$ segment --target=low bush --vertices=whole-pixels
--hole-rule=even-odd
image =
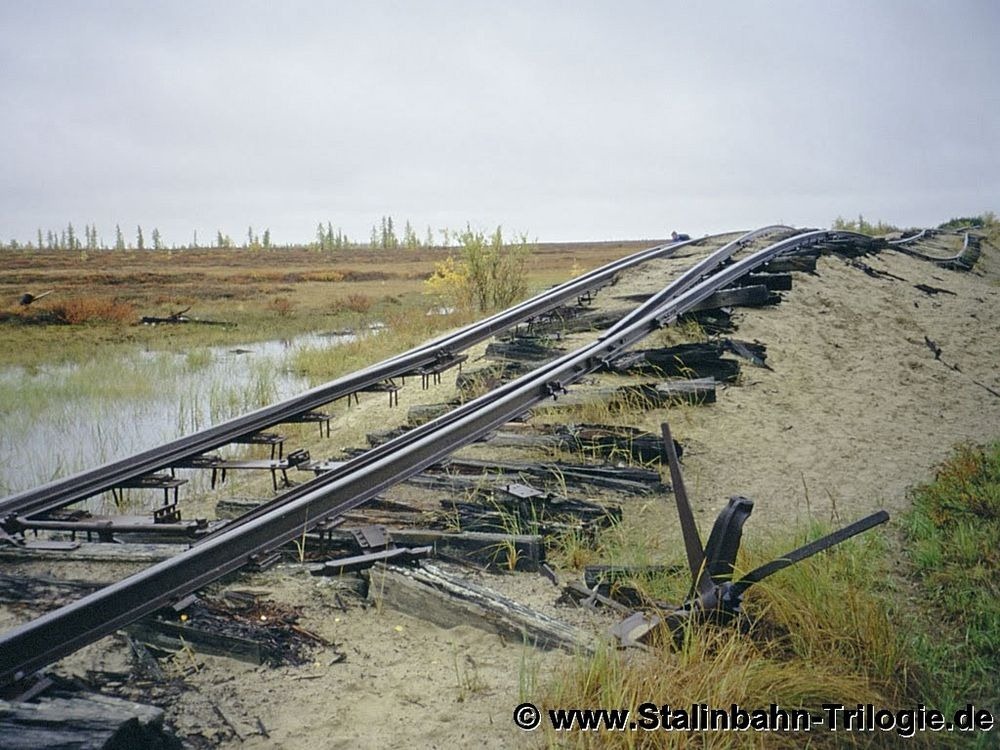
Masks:
[[[51,306],[50,310],[54,321],[65,324],[75,325],[100,322],[111,323],[132,323],[136,321],[137,317],[135,309],[131,303],[109,298],[97,297],[80,297],[59,302]]]

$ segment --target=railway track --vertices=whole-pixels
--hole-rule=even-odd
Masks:
[[[654,331],[673,322],[712,295],[764,264],[784,256],[872,245],[870,238],[845,232],[821,230],[799,231],[784,227],[767,227],[740,236],[708,253],[667,286],[592,341],[424,425],[407,432],[278,497],[207,536],[171,558],[0,635],[0,685],[9,684],[231,572],[313,528],[367,502],[387,488],[414,475],[525,412],[531,406],[562,395],[569,387]],[[361,389],[362,384],[370,384],[446,362],[464,348],[610,282],[616,273],[697,243],[692,241],[654,247],[560,286],[521,305],[360,372],[345,377],[295,398],[133,457],[0,501],[0,517],[15,534],[18,519],[63,507],[159,468],[167,467]]]
[[[944,267],[962,270],[968,270],[973,267],[980,254],[980,241],[977,235],[969,231],[959,232],[946,232],[941,230],[925,229],[911,235],[888,241],[888,247],[920,259],[932,262]],[[956,253],[948,244],[940,242],[941,237],[949,238],[956,235],[963,237],[961,247]]]
[[[661,244],[620,259],[557,286],[506,310],[367,368],[329,382],[293,398],[252,412],[138,454],[0,499],[0,529],[13,533],[19,529],[15,519],[43,514],[109,491],[147,475],[189,462],[209,451],[246,438],[283,422],[287,422],[342,398],[348,398],[393,378],[413,376],[458,362],[457,354],[474,345],[574,299],[593,293],[611,282],[617,274],[655,258],[668,257],[684,247],[701,243],[710,238]]]

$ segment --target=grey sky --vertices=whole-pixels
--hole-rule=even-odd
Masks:
[[[109,243],[118,222],[127,234],[159,227],[167,243],[212,238],[218,228],[242,241],[250,224],[281,242],[311,240],[317,222],[328,220],[361,241],[384,213],[418,228],[502,225],[544,240],[663,237],[673,228],[696,233],[755,226],[777,221],[826,227],[837,214],[919,225],[1000,207],[1000,3],[992,2],[434,2],[0,2],[0,239],[32,240],[36,230],[94,223]]]

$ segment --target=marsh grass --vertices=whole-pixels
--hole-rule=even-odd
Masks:
[[[914,694],[911,659],[900,629],[900,617],[882,589],[884,558],[878,536],[869,535],[781,572],[750,590],[744,607],[752,619],[747,629],[694,622],[687,627],[679,648],[670,637],[653,643],[648,652],[622,651],[607,646],[590,658],[579,658],[572,668],[542,687],[539,703],[546,708],[574,706],[636,709],[645,700],[685,707],[698,702],[724,708],[733,703],[755,708],[775,703],[786,709],[809,709],[819,714],[823,703],[853,704],[870,702],[882,706],[908,706]],[[811,747],[844,747],[845,734],[824,734],[815,730],[806,738],[801,734],[638,732],[581,732],[547,738],[551,745],[578,747],[801,747],[807,738]],[[630,582],[651,598],[681,601],[691,580],[686,574],[665,574],[660,580],[636,579]],[[750,546],[737,562],[744,571],[784,553],[799,541]],[[640,564],[650,559],[649,550],[630,548],[621,537],[607,542],[604,550],[616,564]],[[854,737],[860,745],[895,747],[901,738],[891,735]],[[811,539],[825,530],[815,527],[807,536]],[[680,558],[669,561],[684,566]]]
[[[923,686],[927,700],[951,711],[969,702],[996,707],[1000,701],[1000,583],[997,576],[1000,565],[1000,441],[985,447],[962,445],[938,469],[935,479],[913,490],[913,508],[905,517],[906,552],[922,601],[922,629],[915,643],[924,673],[930,677]]]
[[[358,333],[355,340],[343,343],[334,350],[317,347],[303,348],[292,355],[289,365],[293,371],[307,378],[313,383],[320,383],[341,375],[358,370],[411,349],[439,333],[465,323],[469,318],[459,313],[441,316],[430,316],[412,309],[405,309],[390,312],[385,318],[385,328],[365,329]]]
[[[184,356],[166,352],[131,351],[127,356],[88,358],[79,363],[30,368],[9,368],[0,372],[0,432],[6,437],[0,444],[0,488],[4,493],[20,490],[114,460],[275,402],[290,383],[297,390],[302,387],[298,379],[289,380],[273,357],[238,357],[207,349],[196,349]],[[199,476],[185,487],[186,491],[202,488]]]

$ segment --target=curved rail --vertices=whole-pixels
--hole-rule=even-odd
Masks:
[[[811,231],[773,244],[723,268],[667,301],[645,302],[640,318],[613,336],[601,338],[511,383],[501,394],[488,394],[468,403],[477,405],[458,418],[439,418],[419,439],[390,441],[388,450],[375,460],[347,462],[334,480],[319,486],[285,504],[134,575],[0,635],[0,684],[11,682],[70,653],[248,563],[255,553],[289,542],[324,519],[358,507],[388,487],[410,477],[517,416],[535,404],[566,391],[567,387],[600,367],[609,358],[670,322],[715,292],[770,259],[836,239],[844,233]]]
[[[222,527],[201,537],[196,544],[202,544],[210,539],[262,516],[348,474],[391,454],[449,424],[465,417],[481,407],[481,398],[465,403],[431,421],[410,430],[390,441],[370,449],[339,466],[254,508]],[[700,278],[726,261],[737,251],[748,243],[766,234],[783,230],[794,231],[790,226],[774,225],[747,233],[718,249],[692,267],[669,285],[675,296],[688,288]],[[630,314],[601,337],[606,337],[626,327],[625,320],[638,321],[642,310],[654,309],[667,301],[661,291]],[[516,388],[517,380],[500,385],[487,395],[492,399],[496,399]],[[543,365],[529,374],[535,375],[556,367],[570,355],[563,356]]]
[[[935,230],[922,229],[915,234],[893,240],[887,240],[888,244],[891,245],[896,246],[918,241],[926,236],[931,237],[935,234]]]
[[[654,258],[669,255],[681,247],[698,243],[703,240],[687,240],[657,245],[612,262],[581,276],[558,285],[508,309],[359,371],[336,379],[283,402],[271,405],[137,454],[12,495],[0,501],[0,524],[8,517],[34,515],[68,505],[112,489],[119,484],[168,467],[267,428],[393,377],[405,376],[422,367],[427,367],[515,325],[552,309],[568,300],[609,283],[617,273]]]
[[[911,237],[887,242],[889,246],[898,251],[916,258],[932,262],[942,266],[955,267],[968,270],[972,268],[979,256],[978,240],[971,232],[965,231],[961,250],[956,254],[949,256],[939,256],[928,254],[912,248],[910,244],[918,241],[924,236],[931,238],[938,234],[937,230],[922,230],[918,234]]]

